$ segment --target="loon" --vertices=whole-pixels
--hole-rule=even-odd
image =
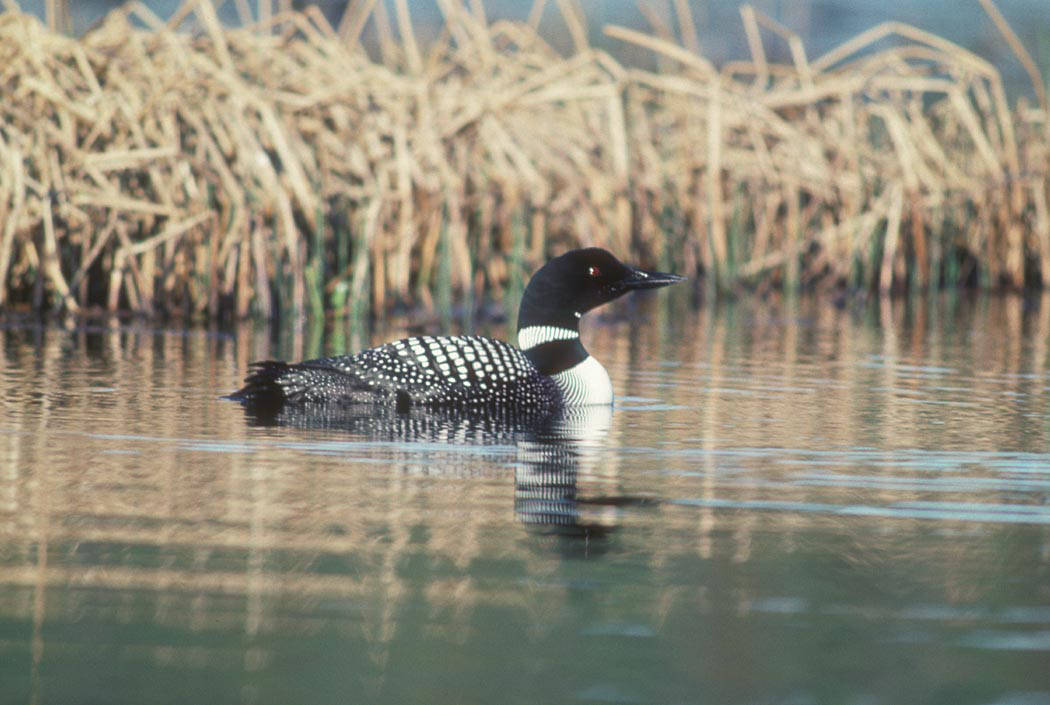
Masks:
[[[252,363],[243,388],[228,397],[251,407],[280,408],[289,406],[379,404],[403,413],[412,408],[449,409],[527,409],[531,411],[554,411],[560,408],[613,403],[613,392],[609,375],[601,364],[587,353],[579,338],[579,322],[582,315],[633,290],[659,288],[685,279],[681,276],[628,267],[605,249],[588,248],[570,251],[547,262],[530,278],[519,308],[517,337],[519,348],[495,339],[477,336],[419,336],[406,338],[354,354],[289,363],[269,360]]]

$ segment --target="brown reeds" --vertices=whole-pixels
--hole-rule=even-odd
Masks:
[[[796,34],[747,6],[741,10],[753,57],[718,69],[701,56],[687,3],[677,3],[681,44],[667,22],[650,34],[619,27],[604,27],[607,38],[653,52],[662,70],[629,68],[589,44],[584,15],[572,1],[554,3],[576,48],[568,57],[555,52],[535,30],[544,4],[536,3],[528,23],[487,22],[480,2],[438,1],[446,23],[438,40],[424,48],[415,36],[409,3],[398,1],[391,19],[381,3],[355,2],[333,29],[316,9],[275,14],[245,28],[222,27],[211,0],[190,0],[167,22],[133,2],[80,39],[64,37],[17,10],[0,13],[0,112],[0,303],[27,302],[76,310],[90,306],[217,315],[351,309],[366,299],[379,311],[396,301],[449,302],[454,291],[495,296],[556,248],[597,243],[629,257],[705,274],[721,288],[750,280],[795,285],[830,281],[883,290],[973,282],[1014,287],[1050,282],[1046,104],[1037,69],[989,1],[981,0],[1034,81],[1039,105],[1009,107],[998,71],[979,57],[934,35],[895,22],[881,25],[812,60]],[[786,41],[793,63],[778,65],[767,58],[765,41]],[[376,29],[377,61],[360,44],[370,22]]]

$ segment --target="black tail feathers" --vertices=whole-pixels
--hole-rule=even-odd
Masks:
[[[229,395],[227,399],[258,406],[280,406],[286,399],[285,391],[277,380],[290,370],[289,364],[281,361],[266,360],[251,363],[249,367],[250,373],[246,378],[243,388]]]

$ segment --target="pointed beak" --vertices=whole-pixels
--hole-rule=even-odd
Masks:
[[[622,281],[622,286],[627,290],[649,289],[663,287],[685,280],[685,277],[676,274],[657,272],[652,272],[635,269],[632,274]]]

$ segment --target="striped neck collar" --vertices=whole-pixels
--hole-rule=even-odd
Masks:
[[[521,327],[518,332],[519,347],[540,373],[547,375],[555,375],[572,368],[587,358],[588,355],[579,338],[578,330],[558,326],[542,325]]]
[[[579,340],[579,331],[556,326],[542,325],[534,325],[519,329],[517,334],[519,349],[527,351],[540,345],[554,341],[564,341]]]

